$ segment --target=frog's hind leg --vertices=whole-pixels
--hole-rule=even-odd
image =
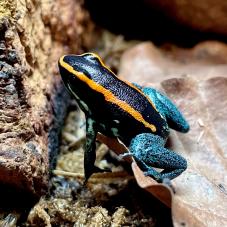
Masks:
[[[165,141],[159,136],[148,133],[144,133],[136,136],[132,141],[129,148],[139,166],[144,172],[145,175],[150,176],[159,182],[162,182],[164,178],[173,179],[182,173],[187,167],[187,163],[185,159],[179,155],[172,151],[165,148],[164,145]],[[159,173],[153,167],[164,169],[163,171]]]
[[[162,179],[168,178],[170,180],[175,178],[181,174],[182,172],[186,170],[187,166],[187,162],[183,157],[171,150],[170,150],[163,147],[159,149],[158,153],[154,154],[158,160],[158,162],[153,166],[155,167],[164,169],[160,174],[162,175]]]
[[[162,178],[163,179],[161,174],[153,168],[152,167],[147,165],[143,160],[141,160],[140,156],[139,156],[136,154],[132,154],[133,157],[136,162],[140,168],[142,170],[143,170],[145,176],[150,176],[156,180],[156,181],[161,182],[162,182]]]

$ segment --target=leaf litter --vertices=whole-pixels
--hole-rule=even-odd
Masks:
[[[226,163],[227,152],[227,73],[226,75],[227,63],[225,57],[227,53],[227,45],[216,42],[207,42],[201,43],[190,50],[175,48],[177,47],[159,49],[147,42],[138,45],[125,52],[122,57],[120,72],[121,76],[131,81],[139,82],[146,86],[152,85],[168,95],[176,104],[184,114],[190,125],[190,132],[186,134],[182,134],[172,131],[167,146],[171,149],[177,152],[186,158],[188,162],[188,167],[186,171],[171,182],[176,192],[170,194],[162,184],[162,189],[166,196],[167,201],[163,201],[163,195],[160,197],[154,189],[159,185],[153,180],[144,176],[134,162],[133,166],[133,170],[139,185],[152,193],[165,203],[171,205],[173,222],[175,226],[227,226],[227,195],[226,191],[227,187],[227,161]]]

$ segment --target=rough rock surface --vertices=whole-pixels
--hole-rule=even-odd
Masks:
[[[58,133],[63,119],[67,104],[64,100],[68,97],[63,88],[57,69],[57,59],[64,53],[68,53],[69,49],[74,52],[81,52],[83,47],[87,47],[92,44],[91,34],[93,30],[93,24],[89,21],[89,16],[83,8],[83,0],[56,0],[45,1],[31,0],[27,1],[1,0],[0,3],[0,175],[1,189],[10,187],[17,190],[38,196],[44,193],[48,183],[49,169],[49,165],[53,164],[53,159],[54,155],[57,151]]]

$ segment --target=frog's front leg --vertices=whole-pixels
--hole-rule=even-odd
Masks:
[[[86,141],[85,146],[84,161],[84,165],[85,183],[93,173],[98,172],[102,172],[105,171],[99,168],[94,165],[96,158],[96,142],[97,130],[97,126],[96,122],[92,118],[88,117],[86,119]]]
[[[162,115],[162,116],[166,118],[168,125],[173,129],[184,133],[188,132],[190,127],[189,126],[188,122],[186,121],[184,117],[178,109],[174,104],[168,97],[164,95],[160,92],[154,89],[149,87],[146,87],[142,89],[143,93],[146,94],[155,105],[158,110]]]
[[[187,162],[184,158],[172,151],[164,147],[165,141],[159,136],[149,133],[138,134],[130,143],[129,149],[131,153],[138,165],[144,172],[144,174],[153,178],[159,182],[162,182],[164,178],[173,179],[181,174],[187,167]],[[157,171],[151,167],[159,168],[163,169],[162,173]]]

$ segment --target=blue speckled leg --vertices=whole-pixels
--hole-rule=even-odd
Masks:
[[[145,160],[142,160],[140,155],[137,154],[139,153],[134,153],[136,154],[132,154],[133,157],[137,164],[141,169],[142,170],[143,170],[145,176],[150,176],[156,180],[156,181],[161,182],[162,180],[163,179],[161,174],[156,170],[150,166],[147,165],[144,161]]]
[[[159,182],[162,182],[164,178],[172,179],[176,177],[182,173],[187,167],[187,163],[185,159],[179,155],[172,151],[167,149],[164,147],[165,141],[159,136],[148,133],[138,134],[130,143],[129,149],[140,168],[143,170],[145,175],[150,176]],[[160,173],[151,167],[165,169]]]
[[[84,161],[84,165],[85,183],[93,173],[98,172],[102,172],[105,171],[99,168],[94,165],[96,158],[96,144],[95,144],[97,132],[96,126],[96,122],[91,118],[87,118],[86,121],[86,141],[85,146]]]
[[[174,129],[181,132],[185,133],[189,131],[189,125],[181,113],[168,97],[164,96],[163,94],[156,90],[148,87],[149,88],[143,88],[142,90],[150,99],[155,105],[158,110],[162,115],[164,117],[165,117],[170,128]]]

